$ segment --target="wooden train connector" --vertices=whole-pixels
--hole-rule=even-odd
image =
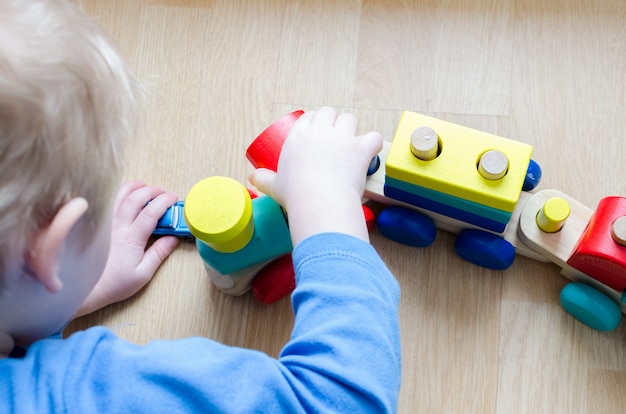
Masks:
[[[621,218],[626,215],[626,197],[608,197],[601,200],[595,212],[568,195],[556,190],[542,190],[535,194],[525,203],[520,220],[519,234],[524,243],[547,257],[561,268],[561,274],[573,281],[561,291],[561,303],[565,309],[577,319],[589,326],[600,331],[610,331],[619,325],[622,313],[626,313],[626,298],[623,293],[626,286],[626,247],[614,240],[612,234],[620,232]],[[563,199],[569,207],[570,213],[557,231],[545,231],[540,224],[540,212],[554,199]]]

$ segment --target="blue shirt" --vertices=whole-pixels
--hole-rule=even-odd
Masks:
[[[227,346],[202,337],[166,341],[156,340],[142,346],[133,344],[119,338],[106,328],[94,327],[65,339],[45,339],[32,344],[23,357],[0,359],[0,412],[74,412],[79,413],[164,412],[293,413],[300,412],[383,413],[396,411],[401,375],[401,358],[398,320],[399,286],[372,246],[356,238],[340,234],[327,233],[311,237],[301,242],[292,253],[298,286],[291,296],[296,321],[291,337],[277,360],[257,351]]]

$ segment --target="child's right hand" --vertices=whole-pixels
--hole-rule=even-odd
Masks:
[[[368,242],[369,238],[362,211],[361,202],[368,167],[372,158],[382,149],[382,136],[376,132],[370,132],[361,136],[356,136],[358,121],[353,115],[345,113],[338,116],[333,108],[324,107],[316,111],[306,112],[295,123],[282,148],[278,164],[277,173],[264,169],[258,169],[250,175],[250,182],[261,191],[271,196],[287,210],[292,238],[294,246],[305,238],[317,233],[330,232],[340,232],[350,234]]]

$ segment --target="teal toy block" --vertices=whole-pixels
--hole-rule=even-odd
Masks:
[[[206,264],[224,276],[233,273],[291,252],[293,248],[288,227],[282,208],[270,196],[262,196],[252,200],[252,213],[254,224],[254,233],[251,240],[244,248],[232,253],[220,253],[198,239],[196,241],[198,252]]]

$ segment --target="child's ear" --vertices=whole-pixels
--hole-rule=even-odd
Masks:
[[[71,200],[60,208],[48,227],[42,229],[36,238],[34,244],[29,252],[25,255],[26,264],[29,274],[43,284],[46,289],[51,293],[55,293],[61,290],[63,286],[58,273],[60,256],[68,236],[73,227],[83,215],[88,207],[87,201],[83,198],[78,197]]]

